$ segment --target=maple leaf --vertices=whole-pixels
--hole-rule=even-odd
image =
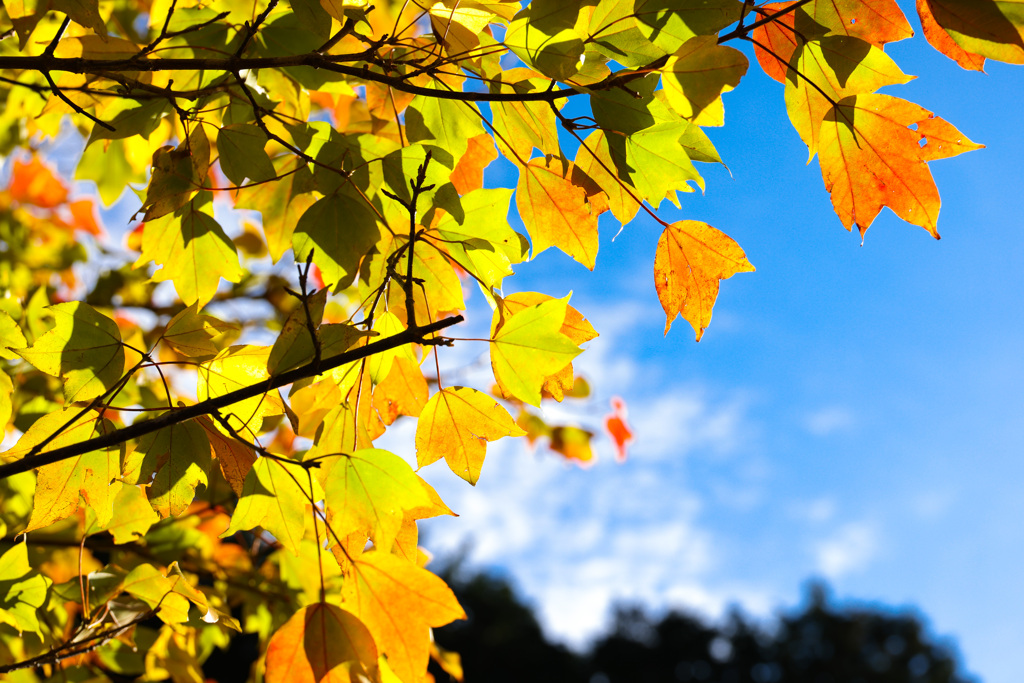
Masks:
[[[667,317],[665,330],[667,334],[676,315],[681,315],[692,325],[698,342],[710,322],[713,308],[719,289],[719,282],[738,272],[750,272],[754,270],[739,245],[724,233],[703,222],[686,220],[677,222],[665,228],[658,243],[654,269],[655,283],[659,298]]]
[[[598,214],[587,200],[586,189],[572,181],[572,164],[544,159],[536,159],[520,168],[520,177],[516,192],[516,204],[533,242],[534,256],[554,245],[592,271],[595,265],[598,246]]]
[[[366,627],[358,618],[341,608],[327,603],[317,603],[298,609],[271,638],[267,647],[265,680],[269,683],[343,683],[376,678],[377,651],[372,637]]]
[[[254,463],[245,478],[242,493],[231,519],[230,525],[220,537],[229,537],[237,531],[252,529],[259,526],[268,531],[296,556],[299,552],[299,544],[303,536],[307,517],[306,508],[312,494],[306,473],[301,467],[260,456]]]
[[[541,390],[546,377],[564,368],[581,350],[561,329],[566,317],[568,297],[564,299],[552,299],[517,312],[505,318],[501,306],[496,309],[492,324],[491,353],[491,363],[494,376],[513,397],[535,406],[540,404]]]
[[[417,463],[421,468],[443,457],[453,472],[473,485],[478,481],[488,442],[507,436],[516,436],[526,434],[516,424],[508,412],[487,395],[468,387],[451,387],[437,392],[428,402],[421,413],[416,434]]]
[[[386,655],[388,665],[402,681],[419,681],[423,676],[428,662],[430,641],[429,628],[442,626],[466,616],[450,589],[440,578],[408,561],[391,554],[374,551],[363,555],[353,561],[352,576],[343,586],[343,606],[354,614],[367,626],[381,654]]]
[[[886,95],[871,94],[844,98],[826,116],[821,129],[820,161],[826,188],[830,193],[836,213],[849,231],[856,224],[862,236],[885,205],[905,221],[923,227],[938,239],[937,223],[940,201],[937,189],[926,162],[981,148],[949,124],[918,105]]]
[[[67,401],[86,401],[102,395],[120,380],[125,369],[125,355],[120,333],[116,323],[86,304],[79,302],[69,302],[48,307],[54,318],[55,326],[28,348],[16,349],[17,353],[41,371],[63,379],[64,395]]]

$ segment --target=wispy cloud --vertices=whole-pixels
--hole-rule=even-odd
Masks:
[[[834,433],[851,429],[855,423],[855,417],[852,411],[844,407],[838,406],[828,406],[812,412],[806,416],[803,423],[806,430],[814,436],[827,436]]]
[[[829,579],[836,579],[848,574],[864,569],[877,555],[879,543],[877,528],[866,522],[851,522],[842,526],[829,537],[817,544],[814,550],[818,570]]]

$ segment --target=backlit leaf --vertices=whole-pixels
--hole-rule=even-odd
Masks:
[[[124,475],[131,484],[149,485],[148,496],[155,509],[166,515],[179,516],[192,503],[198,486],[207,486],[211,460],[210,443],[205,431],[198,423],[191,421],[164,428],[141,438],[138,445],[125,462]]]
[[[268,379],[267,362],[270,349],[266,347],[246,346],[234,346],[221,352],[214,358],[199,367],[198,397],[200,401],[213,397],[220,396]],[[264,416],[283,414],[283,406],[275,391],[240,401],[220,411],[229,417],[233,428],[248,433],[259,433]]]
[[[429,506],[431,502],[419,477],[405,461],[390,452],[378,449],[361,449],[332,458],[324,486],[328,522],[338,535],[343,536],[358,532],[372,539],[376,548],[385,552],[390,551],[407,512],[420,507]]]
[[[486,450],[486,443],[507,436],[520,436],[526,434],[515,423],[510,414],[490,397],[483,393],[469,387],[450,387],[437,392],[428,402],[420,416],[416,434],[417,466],[423,467],[443,458],[454,473],[474,485],[478,481]]]
[[[306,471],[297,464],[289,465],[263,456],[256,460],[246,477],[243,488],[229,526],[220,537],[228,537],[236,532],[261,527],[273,535],[281,544],[295,555],[299,554],[299,544],[303,536],[311,492]]]
[[[687,41],[670,57],[661,72],[664,89],[670,104],[685,118],[700,126],[724,126],[724,106],[721,100],[721,94],[736,88],[748,67],[747,57],[734,48],[718,45],[715,36],[698,36]]]
[[[495,311],[495,322],[496,332],[492,332],[491,363],[494,374],[513,397],[538,407],[541,397],[541,388],[546,377],[564,368],[581,350],[568,336],[559,331],[566,317],[568,298],[549,300],[503,318],[503,312],[500,307]]]
[[[442,626],[466,616],[452,592],[440,578],[410,562],[393,555],[374,550],[354,560],[351,578],[343,584],[343,606],[352,612],[367,626],[381,654],[385,655],[389,666],[402,681],[418,681],[424,677],[429,657],[430,636],[429,628]]]
[[[187,357],[200,358],[216,355],[221,349],[215,341],[229,331],[238,330],[238,326],[198,312],[198,304],[192,304],[175,315],[168,324],[162,336],[163,340],[177,352]]]
[[[85,303],[69,302],[48,307],[54,318],[55,326],[28,348],[16,350],[20,355],[41,371],[63,379],[64,395],[67,401],[87,401],[103,394],[114,386],[125,372],[125,354],[117,324]]]
[[[516,191],[516,205],[532,240],[534,256],[554,245],[589,269],[594,270],[598,248],[598,214],[586,199],[587,193],[583,187],[572,182],[572,164],[542,158],[534,160],[520,168],[519,182]]]
[[[960,47],[970,53],[991,59],[1014,64],[1024,64],[1024,3],[1019,0],[925,0],[936,23],[944,29]]]
[[[283,626],[274,633],[267,646],[265,679],[267,683],[348,683],[373,678],[376,669],[377,651],[372,637],[364,624],[352,614],[334,605],[323,603],[315,603],[297,610]]]
[[[968,51],[959,45],[937,22],[933,15],[928,0],[917,0],[916,6],[920,19],[924,35],[930,44],[938,51],[957,62],[964,69],[980,71],[984,70],[985,57]]]
[[[821,128],[820,160],[824,181],[838,216],[848,230],[857,224],[862,236],[884,206],[888,206],[903,220],[922,227],[938,238],[937,221],[941,200],[926,162],[980,148],[953,127],[918,105],[886,95],[870,94],[845,98],[827,114]],[[927,134],[930,130],[936,134],[938,144],[934,148]]]
[[[754,270],[739,245],[725,234],[703,222],[684,220],[672,224],[664,230],[658,244],[655,260],[654,273],[656,290],[667,317],[665,331],[666,335],[678,313],[692,325],[698,342],[710,322],[713,308],[718,293],[720,280],[726,279],[738,272],[750,272]]]

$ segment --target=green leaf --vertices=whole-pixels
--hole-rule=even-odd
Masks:
[[[94,126],[87,143],[87,147],[99,140],[121,140],[138,136],[148,139],[151,133],[156,130],[169,107],[167,100],[159,98],[139,103],[128,98],[115,101],[105,109],[104,119],[113,130],[108,129],[98,125]],[[80,163],[79,168],[84,168]]]
[[[86,303],[68,302],[47,307],[54,317],[55,326],[28,348],[17,351],[24,359],[43,372],[63,379],[64,396],[67,401],[87,401],[103,394],[117,383],[124,373],[125,355],[119,329],[114,321],[99,313]]]
[[[585,46],[582,38],[575,28],[580,9],[580,0],[535,0],[516,15],[506,31],[504,43],[514,53],[529,65],[545,75],[557,80],[566,80],[578,71]]]
[[[289,465],[264,457],[259,457],[253,465],[245,479],[242,492],[228,528],[220,537],[226,538],[239,531],[248,530],[260,526],[275,537],[286,548],[297,556],[299,552],[299,544],[303,537],[310,491],[307,474],[302,467]]]
[[[627,90],[617,88],[593,92],[590,96],[591,106],[595,120],[602,129],[609,132],[613,131],[627,135],[646,129],[659,123],[676,122],[680,117],[655,95],[659,80],[658,74],[650,74],[641,78],[631,80]]]
[[[310,325],[315,331],[321,324],[327,297],[327,289],[325,288],[310,296],[307,303],[312,322],[306,315],[307,307],[300,303],[289,316],[271,350],[268,359],[267,368],[270,375],[275,375],[300,366],[313,359],[314,355],[313,341],[310,334]]]
[[[49,588],[52,584],[51,580],[31,568],[28,556],[28,543],[23,542],[14,544],[0,556],[0,623],[10,624],[20,633],[26,631],[41,634],[37,610],[41,609],[47,602]]]
[[[668,53],[647,39],[639,27],[633,8],[630,3],[619,0],[600,0],[594,8],[589,21],[588,34],[602,54],[630,69],[646,66]]]
[[[288,155],[274,159],[275,175],[282,176],[273,182],[239,190],[236,207],[256,210],[261,213],[263,230],[272,259],[277,262],[292,245],[293,230],[300,217],[315,201],[313,194],[314,184],[313,175],[301,159]]]
[[[689,182],[694,182],[703,190],[705,186],[704,180],[696,170],[679,141],[688,126],[681,122],[660,124],[631,135],[624,139],[618,136],[610,139],[610,153],[620,175],[636,188],[641,197],[657,208],[663,198],[676,191],[692,192]]]
[[[406,203],[411,201],[410,181],[417,178],[420,169],[426,161],[426,155],[431,152],[431,161],[426,165],[425,184],[434,186],[419,194],[416,208],[418,221],[434,207],[443,209],[461,222],[464,216],[458,192],[449,180],[451,173],[455,166],[453,159],[448,158],[446,153],[429,149],[420,142],[405,147],[388,154],[383,160],[384,182],[386,189]],[[404,223],[408,221],[408,213],[406,209],[385,196],[381,200],[387,214],[389,208],[393,209]]]
[[[340,538],[355,533],[365,534],[373,539],[375,547],[389,553],[407,512],[432,504],[420,478],[404,460],[390,452],[378,449],[362,449],[333,458],[324,485],[324,489],[329,523]]]
[[[225,322],[211,316],[198,313],[198,303],[194,303],[176,314],[168,324],[162,336],[163,341],[180,354],[193,358],[201,358],[213,356],[220,352],[221,348],[216,342],[228,333],[239,330],[239,325]]]
[[[738,20],[743,12],[743,3],[736,0],[635,0],[634,9],[641,33],[649,40],[667,53],[672,53],[679,49],[685,42],[696,36],[711,36]]]
[[[469,139],[485,132],[479,116],[472,108],[461,102],[427,96],[421,96],[416,98],[406,111],[406,132],[410,142],[423,142],[435,145],[450,154],[456,164],[467,151]]]
[[[313,250],[313,260],[321,270],[325,282],[337,292],[349,285],[355,277],[360,261],[380,238],[380,232],[375,214],[363,198],[355,195],[347,185],[317,201],[304,212],[296,225],[292,239],[296,258],[300,262],[305,261]]]
[[[194,499],[197,486],[207,486],[211,459],[210,443],[205,431],[197,422],[190,421],[161,429],[141,438],[136,449],[128,456],[124,468],[124,477],[132,484],[149,485],[148,497],[156,510],[175,516],[181,515]]]
[[[146,223],[143,231],[142,254],[135,266],[151,261],[163,267],[153,273],[153,281],[172,281],[183,302],[201,308],[214,298],[221,278],[238,283],[244,274],[239,262],[235,246],[215,219],[190,203],[179,214]]]
[[[669,104],[683,117],[700,126],[724,126],[724,106],[721,99],[722,94],[735,88],[745,74],[749,65],[746,56],[734,48],[718,45],[715,36],[699,36],[689,40],[674,53],[661,71],[664,90]]]
[[[501,286],[503,277],[514,274],[510,265],[521,263],[526,259],[528,246],[524,238],[512,229],[505,218],[508,214],[512,191],[504,188],[474,190],[461,198],[466,217],[461,225],[446,213],[433,228],[447,242],[443,244],[459,264],[478,277],[488,289]]]
[[[546,377],[561,370],[581,351],[560,329],[566,316],[568,301],[567,297],[563,299],[553,299],[518,312],[502,320],[502,309],[499,305],[495,313],[491,347],[491,363],[495,378],[504,386],[513,397],[535,406],[540,406],[541,388]]]
[[[275,170],[265,149],[267,138],[259,126],[243,123],[226,126],[219,131],[217,138],[217,147],[221,169],[233,185],[240,186],[246,178],[256,182],[267,180],[276,176]]]

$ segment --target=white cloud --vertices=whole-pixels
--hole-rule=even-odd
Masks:
[[[844,575],[864,569],[877,556],[878,546],[878,534],[874,526],[865,522],[851,522],[842,526],[830,537],[818,543],[814,550],[818,570],[829,579],[836,579]]]
[[[827,436],[836,432],[849,430],[855,423],[855,416],[849,409],[839,406],[831,406],[822,408],[807,415],[804,420],[804,427],[811,434],[817,436]]]

